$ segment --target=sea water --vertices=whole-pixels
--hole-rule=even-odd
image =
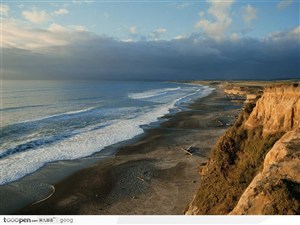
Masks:
[[[145,127],[158,122],[160,118],[172,111],[176,112],[182,110],[186,104],[194,99],[209,95],[213,89],[206,86],[167,82],[99,81],[80,82],[44,81],[3,81],[1,99],[1,129],[0,152],[0,185],[17,180],[28,174],[32,173],[50,162],[79,159],[100,151],[106,147],[132,138],[144,132]]]

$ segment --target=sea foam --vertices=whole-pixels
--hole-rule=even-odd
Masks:
[[[173,91],[180,90],[181,88],[182,87],[178,87],[176,88],[172,88],[156,89],[147,91],[138,93],[131,93],[127,96],[133,99],[143,99],[155,97],[166,94]]]
[[[135,117],[129,117],[121,119],[116,119],[102,125],[100,123],[94,126],[85,129],[84,132],[79,132],[64,139],[57,139],[52,145],[39,145],[35,148],[29,149],[25,151],[21,151],[16,154],[8,154],[2,153],[7,157],[3,157],[0,161],[1,172],[0,177],[0,185],[17,180],[28,174],[32,173],[42,167],[47,163],[63,160],[72,160],[92,155],[92,154],[100,151],[106,147],[132,138],[144,132],[141,126],[157,122],[159,118],[169,113],[172,108],[176,107],[176,104],[184,99],[195,95],[198,97],[204,97],[210,94],[213,89],[206,87],[204,88],[199,86],[192,90],[195,90],[168,103],[156,105],[155,107],[150,110],[146,110]],[[161,95],[165,92],[173,92],[180,89],[180,87],[175,88],[168,88],[139,93],[131,94],[129,95],[133,98],[138,99],[148,98]],[[87,109],[66,113],[63,114],[70,114],[93,110],[92,108],[87,108]],[[50,143],[53,140],[49,139]]]

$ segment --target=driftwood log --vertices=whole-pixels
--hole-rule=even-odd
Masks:
[[[144,182],[144,178],[139,176],[136,177],[136,178],[142,181],[143,182]]]
[[[188,149],[192,148],[190,146],[187,150],[183,148],[181,147],[182,150],[192,156],[193,154],[189,151],[188,150]]]

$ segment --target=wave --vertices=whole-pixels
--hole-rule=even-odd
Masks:
[[[37,149],[42,146],[46,146],[52,144],[54,144],[58,142],[76,135],[95,130],[101,129],[111,124],[111,120],[110,122],[105,122],[95,125],[90,126],[70,132],[66,132],[61,134],[43,137],[38,139],[34,138],[30,140],[28,140],[24,143],[21,143],[16,146],[11,147],[3,151],[0,151],[0,159],[4,159],[3,158],[12,156],[12,155],[27,151],[29,151]]]
[[[2,136],[0,140],[0,152],[5,149],[14,148],[19,145],[24,144],[25,140],[27,142],[50,135],[58,135],[81,129],[89,128],[92,129],[98,129],[110,121],[120,118],[128,119],[136,116],[142,112],[136,107],[109,108],[99,107],[95,107],[94,109],[90,108],[90,111],[85,112],[87,109],[80,111],[84,113],[75,114],[70,112],[62,114],[58,117],[54,117],[54,119],[50,119],[53,117],[47,117],[41,120],[41,118],[34,120],[30,120],[26,122],[20,122],[4,126],[0,128],[1,134]]]
[[[61,113],[50,115],[48,115],[44,117],[39,117],[41,118],[26,120],[19,123],[21,123],[34,122],[48,119],[53,118],[62,117],[62,116],[78,114],[94,110],[95,109],[99,107],[90,107],[88,108],[82,109],[80,110],[72,111]]]
[[[101,99],[104,97],[95,96],[97,97],[90,97],[78,98],[68,99],[71,101],[85,100],[97,99]]]
[[[173,91],[179,90],[182,88],[180,87],[175,87],[177,88],[172,88],[156,89],[152,90],[138,93],[132,93],[128,94],[128,97],[134,99],[143,99],[155,97],[166,94]]]
[[[71,134],[65,135],[60,135],[49,137],[45,137],[40,139],[32,140],[28,141],[25,143],[20,144],[14,147],[1,152],[0,155],[0,159],[10,156],[14,154],[20,153],[25,151],[32,150],[39,148],[40,146],[44,146],[50,144],[52,144],[65,138],[72,136]]]
[[[27,150],[18,152],[18,154],[13,154],[0,160],[1,173],[0,176],[0,185],[17,180],[28,174],[32,173],[50,162],[65,160],[72,160],[89,156],[100,151],[106,147],[127,140],[131,139],[144,132],[142,126],[156,122],[163,116],[169,113],[171,109],[175,108],[177,103],[184,99],[194,95],[201,97],[203,97],[211,93],[212,90],[208,88],[200,88],[192,92],[188,93],[168,103],[158,105],[150,111],[145,110],[135,117],[124,119],[117,119],[104,126],[100,124],[88,129],[84,132],[69,137],[47,145],[43,145],[38,146],[36,151],[29,151]],[[163,92],[161,88],[159,93]],[[176,89],[172,88],[171,91]]]
[[[1,108],[0,111],[4,111],[2,112],[7,111],[16,110],[30,108],[34,108],[46,106],[48,105],[29,105],[27,106],[13,107]]]

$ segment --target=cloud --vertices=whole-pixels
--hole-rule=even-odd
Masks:
[[[208,37],[213,38],[216,40],[220,40],[225,37],[224,36],[225,33],[231,24],[232,23],[232,19],[230,14],[230,10],[231,6],[234,2],[234,0],[222,1],[207,0],[207,1],[210,5],[210,6],[207,12],[214,18],[213,20],[205,19],[203,14],[202,12],[200,16],[201,18],[195,25],[195,27],[198,28],[202,29]]]
[[[163,28],[158,28],[156,29],[149,34],[149,35],[151,39],[156,41],[160,39],[163,34],[167,32],[167,29]]]
[[[281,10],[287,7],[293,3],[295,1],[293,0],[282,0],[277,4],[276,8],[277,6],[277,9]]]
[[[56,23],[52,23],[49,27],[48,30],[52,32],[66,32],[67,30],[67,28],[66,28],[61,25]]]
[[[10,8],[9,7],[8,5],[1,4],[0,7],[0,15],[3,16],[8,17]]]
[[[85,27],[80,25],[73,25],[69,27],[75,31],[80,32],[86,32],[89,30]]]
[[[276,32],[270,33],[266,39],[267,40],[271,40],[279,42],[290,40],[300,40],[300,26],[297,26],[291,30],[282,32]]]
[[[184,35],[178,35],[173,38],[175,40],[182,40],[186,38]]]
[[[132,34],[136,34],[137,33],[137,29],[136,26],[132,26],[129,28],[129,32]]]
[[[69,13],[70,12],[66,9],[63,8],[59,9],[55,11],[54,10],[54,14],[59,15],[65,15]]]
[[[129,42],[134,42],[134,40],[130,38],[128,39],[124,39],[120,41],[127,43],[126,42],[128,43]]]
[[[205,39],[199,34],[193,34],[188,37],[166,41],[143,41],[127,42],[97,35],[87,32],[79,32],[57,24],[53,24],[47,29],[32,29],[15,21],[5,21],[3,55],[3,72],[5,79],[106,79],[131,80],[159,80],[182,79],[266,79],[299,77],[300,73],[299,68],[300,55],[299,50],[299,36],[300,28],[296,27],[288,31],[273,33],[264,39],[238,38],[233,34],[233,39],[229,38],[218,41],[211,39]],[[161,28],[160,33],[166,32]]]
[[[77,26],[65,27],[61,25],[56,23],[52,23],[47,29],[34,29],[24,22],[18,20],[10,19],[3,19],[2,24],[2,46],[5,48],[11,48],[27,50],[34,52],[47,51],[47,48],[61,46],[66,46],[74,42],[85,39],[92,35],[92,34],[85,32],[79,31]]]
[[[257,18],[257,9],[256,9],[249,4],[248,5],[242,8],[243,15],[243,19],[246,23],[250,23],[253,20]]]
[[[2,46],[8,48],[16,48],[29,50],[33,50],[39,48],[44,48],[50,46],[59,46],[66,45],[68,41],[62,37],[54,35],[52,31],[56,29],[54,25],[51,29],[53,30],[37,30],[30,28],[24,23],[14,20],[4,20],[2,26]]]
[[[40,11],[34,8],[30,11],[23,11],[22,14],[27,20],[33,23],[35,23],[37,24],[46,22],[50,17],[48,13],[43,10],[40,10]]]
[[[230,39],[234,41],[240,40],[240,38],[238,34],[234,32],[231,34],[231,35]]]

